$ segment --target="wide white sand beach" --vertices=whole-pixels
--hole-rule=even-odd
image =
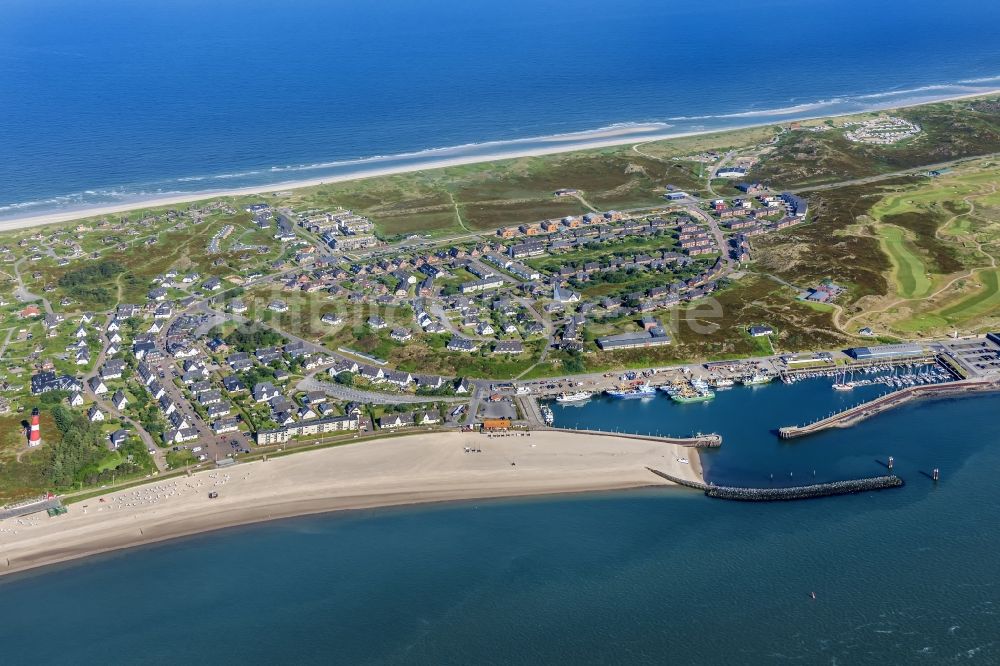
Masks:
[[[496,143],[495,151],[490,143],[479,147],[485,150],[466,154],[453,155],[454,148],[423,151],[419,154],[378,157],[353,161],[344,173],[246,187],[213,189],[145,197],[113,204],[72,208],[37,214],[0,218],[0,232],[108,215],[139,209],[169,206],[228,196],[261,195],[332,183],[427,170],[525,157],[531,157],[649,142],[766,126],[781,121],[783,110],[772,110],[770,119],[762,122],[743,123],[694,131],[671,131],[669,124],[656,123],[642,124]],[[882,111],[998,94],[1000,88],[961,95],[934,98],[903,105],[872,105],[868,112]],[[804,121],[862,113],[867,111],[852,111],[847,113],[814,116],[804,115],[790,115],[788,121]],[[753,117],[752,112],[743,115]],[[787,112],[793,114],[794,107]]]
[[[42,214],[0,219],[0,232],[113,214],[144,208],[168,206],[221,197],[261,195],[332,183],[386,176],[404,173],[525,157],[531,157],[646,142],[709,133],[705,132],[672,133],[656,125],[640,126],[624,129],[609,129],[547,137],[545,146],[532,145],[525,140],[526,148],[517,148],[517,144],[501,151],[455,156],[448,155],[448,150],[426,151],[425,157],[387,166],[378,166],[391,158],[376,158],[356,161],[348,173],[254,186],[172,194],[107,205],[67,209]],[[406,156],[392,156],[393,159]]]
[[[65,515],[50,518],[44,513],[0,522],[0,575],[104,552],[237,525],[313,513],[421,503],[621,489],[672,484],[646,470],[649,466],[684,480],[702,481],[702,471],[697,450],[659,441],[616,436],[542,431],[494,438],[478,433],[436,432],[349,444],[200,472],[189,476],[168,478],[72,504]],[[209,492],[218,492],[218,498],[209,499]]]

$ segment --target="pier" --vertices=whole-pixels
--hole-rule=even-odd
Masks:
[[[899,359],[851,360],[841,364],[828,363],[824,364],[816,364],[800,367],[789,367],[782,369],[779,373],[779,377],[783,380],[800,377],[809,377],[817,375],[830,376],[846,373],[884,369],[888,367],[898,367],[915,365],[922,366],[932,366],[940,362],[940,358],[933,353],[929,352],[918,356]],[[950,371],[952,370],[945,366]]]
[[[607,435],[652,441],[658,441],[693,448],[719,448],[722,443],[722,436],[714,433],[704,434],[700,433],[687,437],[677,437],[650,433],[646,435],[624,432],[554,427],[546,424],[540,412],[538,400],[533,396],[518,396],[515,400],[520,407],[525,419],[532,430],[547,430],[606,436]]]
[[[780,427],[778,431],[780,439],[791,439],[813,434],[832,428],[843,428],[852,426],[861,421],[919,398],[957,396],[971,393],[996,390],[1000,389],[998,382],[987,380],[963,380],[948,383],[912,386],[880,396],[874,399],[805,425]]]
[[[902,487],[905,482],[897,476],[890,475],[783,488],[759,488],[718,486],[684,480],[655,469],[647,467],[650,472],[664,479],[676,484],[703,491],[707,497],[736,501],[754,502],[787,501],[809,499]]]
[[[691,448],[719,448],[723,442],[720,434],[699,434],[688,437],[676,437],[656,435],[645,435],[623,432],[617,432],[597,430],[571,429],[548,427],[538,428],[534,430],[546,430],[589,435],[610,436],[668,443]]]

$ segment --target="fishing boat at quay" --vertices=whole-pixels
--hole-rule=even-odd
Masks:
[[[606,395],[613,398],[623,399],[647,398],[655,396],[656,389],[646,382],[633,387],[618,389],[610,389],[605,391]]]
[[[673,401],[682,404],[701,402],[707,401],[715,398],[715,394],[710,388],[707,382],[701,379],[693,378],[689,382],[671,385],[660,386],[660,390],[667,394]]]
[[[593,397],[592,393],[585,391],[580,391],[573,393],[562,393],[556,398],[556,402],[561,403],[570,403],[581,402],[589,400]]]
[[[772,381],[772,376],[757,372],[741,378],[740,383],[745,386],[749,386],[766,384]]]

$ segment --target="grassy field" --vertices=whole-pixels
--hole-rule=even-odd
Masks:
[[[1000,322],[1000,299],[997,292],[997,269],[1000,258],[1000,195],[997,191],[1000,178],[1000,166],[990,159],[970,162],[939,178],[915,178],[894,185],[860,186],[881,194],[878,201],[866,206],[852,230],[860,236],[871,235],[877,238],[889,262],[884,291],[867,293],[853,303],[852,321],[891,334],[906,336],[934,336],[957,330],[968,332],[991,330]],[[838,189],[821,192],[821,197],[838,196]],[[851,258],[842,257],[841,262],[846,264]]]
[[[875,117],[875,113],[830,120],[834,128],[825,132],[790,131],[780,137],[777,150],[764,157],[754,173],[755,178],[781,186],[802,188],[811,185],[875,176],[969,157],[987,155],[1000,151],[1000,112],[995,105],[984,104],[977,100],[959,100],[897,110],[890,113],[919,124],[923,131],[914,138],[896,145],[883,146],[855,143],[846,139],[841,126],[845,121]]]
[[[927,268],[912,243],[907,237],[903,229],[890,225],[879,225],[878,230],[883,248],[893,265],[893,279],[896,293],[905,298],[919,298],[928,295],[933,287],[933,283],[927,272]]]
[[[940,315],[951,323],[957,323],[991,314],[995,316],[1000,316],[1000,272],[996,269],[980,271],[977,275],[982,287],[974,294],[961,300],[957,303],[940,310]]]
[[[19,414],[11,414],[0,416],[0,504],[39,494],[47,487],[44,468],[48,453],[45,446],[30,450],[26,449],[25,423],[30,411]],[[48,410],[42,410],[40,422],[47,443],[55,443],[62,437]]]
[[[189,287],[196,288],[200,282],[211,276],[223,278],[263,268],[269,260],[276,258],[281,251],[268,232],[257,229],[245,212],[233,216],[217,214],[196,225],[190,223],[179,229],[172,227],[154,234],[156,244],[147,246],[134,239],[125,242],[124,247],[105,248],[99,261],[113,263],[123,269],[106,279],[88,282],[86,291],[73,291],[60,285],[61,277],[94,264],[95,260],[88,256],[79,258],[59,267],[53,259],[46,258],[31,266],[31,272],[38,271],[41,275],[36,280],[29,272],[25,277],[26,287],[40,294],[47,284],[56,288],[48,297],[57,301],[66,296],[75,301],[69,310],[105,310],[120,302],[143,303],[152,278],[172,268],[182,272],[198,272],[203,278]],[[228,224],[236,227],[230,237],[248,244],[266,245],[273,248],[266,255],[253,252],[224,252],[209,255],[208,248],[211,237]],[[229,246],[230,242],[224,242],[223,249]]]
[[[375,222],[380,233],[387,237],[418,232],[431,234],[472,230],[487,231],[499,227],[585,213],[593,210],[628,209],[654,206],[663,203],[662,195],[667,184],[697,192],[704,186],[695,166],[645,154],[647,149],[661,154],[673,151],[668,143],[645,144],[641,154],[628,146],[459,166],[303,188],[279,199],[277,203],[299,209],[345,207],[368,216]],[[740,144],[738,132],[702,140],[707,143]],[[552,193],[561,187],[581,190],[583,200],[573,197],[555,198]]]
[[[824,191],[809,195],[812,222],[755,239],[751,243],[758,253],[755,270],[773,275],[802,288],[815,285],[828,278],[848,288],[849,293],[842,301],[852,303],[866,296],[881,296],[888,293],[888,276],[891,265],[876,234],[862,222],[869,214],[870,210],[886,193],[908,184],[909,180],[902,179],[887,183],[853,186]]]

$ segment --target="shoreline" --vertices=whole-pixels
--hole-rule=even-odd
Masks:
[[[633,135],[647,128],[668,128],[669,124],[652,122],[625,127],[611,127],[555,135],[481,144],[487,146],[493,143],[517,144],[535,141],[559,144],[492,153],[437,158],[431,154],[457,150],[466,146],[435,149],[417,152],[360,159],[343,163],[355,166],[355,170],[344,174],[234,188],[185,192],[114,204],[95,205],[20,216],[0,216],[0,232],[12,231],[149,208],[196,202],[216,198],[270,194],[328,184],[459,166],[583,151],[758,128],[789,122],[801,122],[917,107],[933,104],[1000,94],[1000,87],[973,93],[940,97],[903,105],[896,104],[874,105],[866,109],[823,115],[797,115],[788,112],[787,118],[720,128],[675,132],[653,131],[646,135]],[[378,168],[364,168],[374,163],[412,158],[425,153],[429,156],[422,161]],[[784,115],[780,109],[772,112],[774,116]],[[332,168],[339,163],[331,163],[325,168]]]
[[[703,480],[703,472],[698,452],[676,444],[603,435],[532,431],[531,435],[488,438],[478,433],[429,433],[355,443],[235,465],[148,483],[69,505],[69,514],[50,518],[42,514],[0,521],[0,576],[115,551],[223,529],[294,517],[341,511],[438,503],[597,492],[654,487],[679,487],[648,472],[647,465],[669,470],[676,477],[695,482]],[[483,449],[481,453],[464,452],[470,446]],[[207,498],[211,491],[219,492],[218,499]]]

